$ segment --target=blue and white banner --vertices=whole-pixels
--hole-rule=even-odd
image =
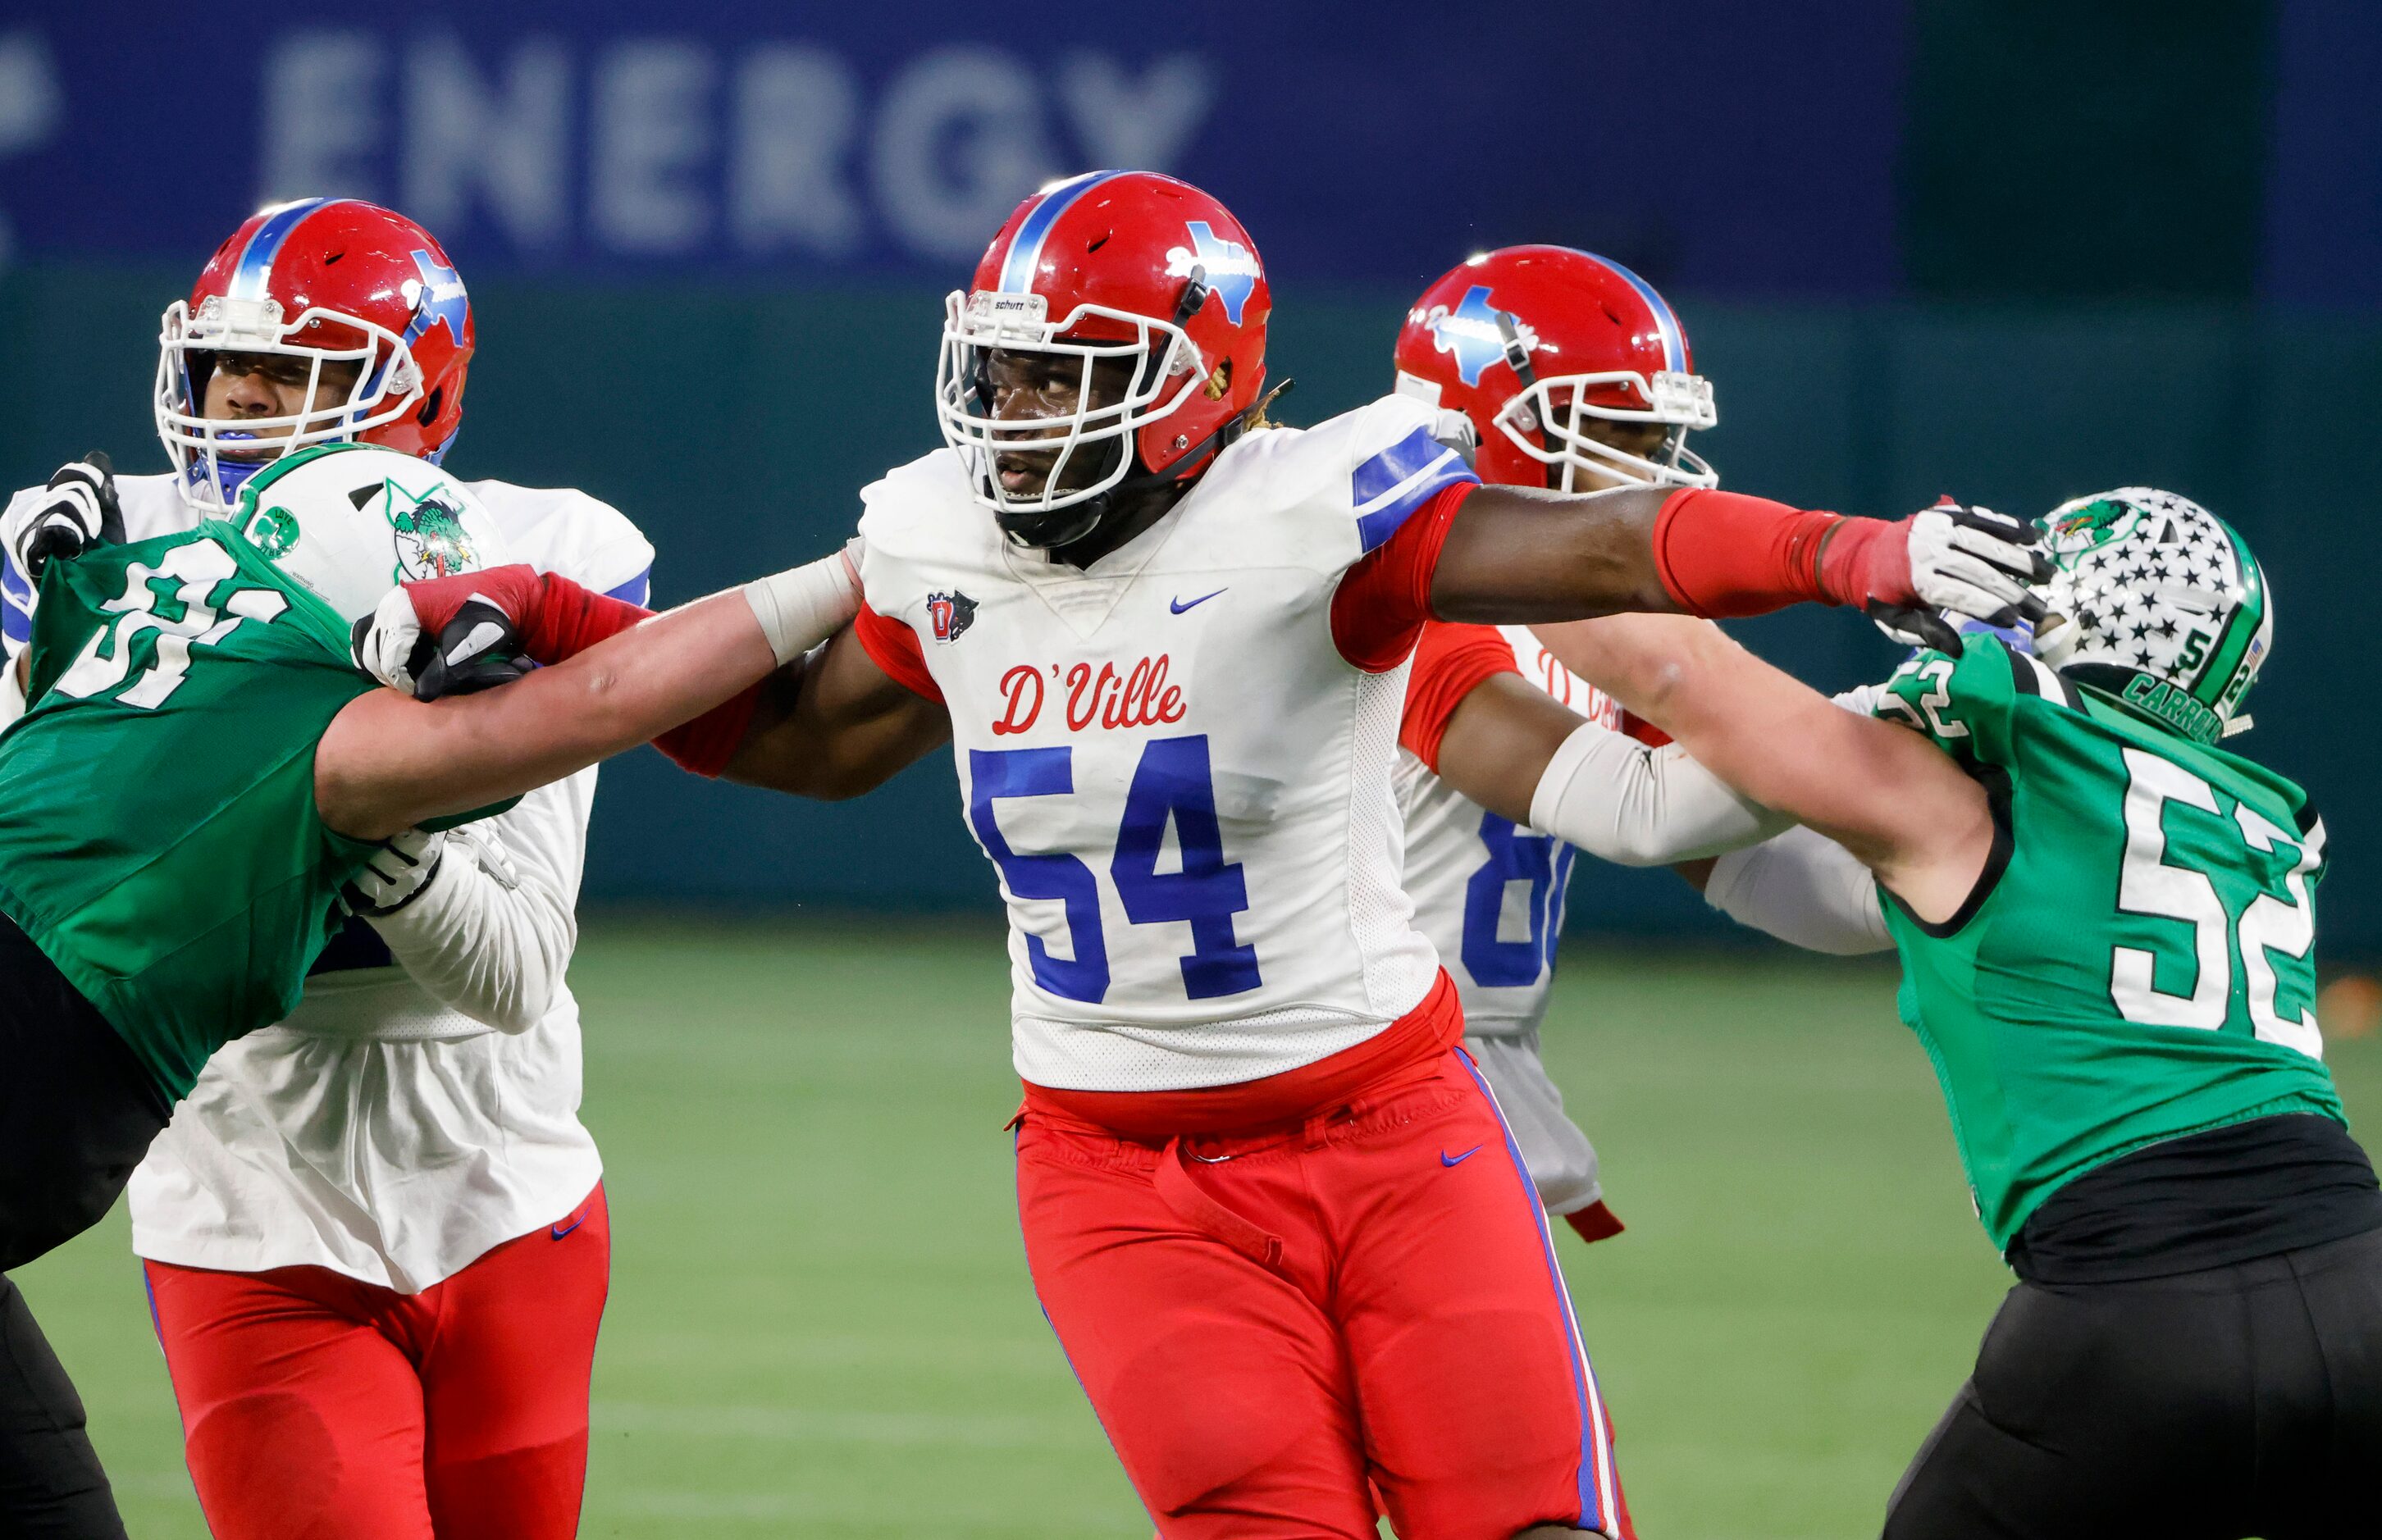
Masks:
[[[992,7],[915,0],[853,6],[539,0],[231,13],[131,0],[0,2],[0,203],[7,261],[160,256],[190,265],[261,202],[317,194],[360,195],[401,208],[436,231],[467,272],[734,273],[951,278],[970,264],[1016,201],[1049,179],[1103,165],[1161,168],[1200,182],[1240,214],[1277,278],[1422,283],[1484,244],[1548,239],[1610,252],[1660,282],[1712,291],[1817,295],[1884,293],[1894,282],[1891,177],[1907,28],[1901,0],[1853,0],[1825,7],[1739,6],[1719,26],[1684,6],[1576,5],[1480,10],[1420,0],[1347,6]]]

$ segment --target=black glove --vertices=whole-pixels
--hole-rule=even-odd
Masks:
[[[465,601],[435,639],[411,624],[412,612],[400,588],[372,616],[361,617],[351,627],[351,654],[359,668],[422,701],[468,694],[516,681],[534,666],[522,656],[519,634],[513,620],[498,606],[477,598]]]
[[[36,582],[51,557],[73,558],[100,544],[125,543],[126,535],[109,458],[96,449],[80,460],[63,466],[45,485],[53,495],[31,509],[6,532],[8,554],[28,580]]]

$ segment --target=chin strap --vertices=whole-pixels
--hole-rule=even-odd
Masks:
[[[1524,398],[1534,392],[1538,384],[1528,348],[1521,339],[1516,319],[1510,312],[1500,311],[1495,313],[1504,350],[1504,359],[1521,384]],[[1552,457],[1557,453],[1552,439],[1551,425],[1545,422],[1542,414],[1552,403],[1541,402],[1532,409],[1534,417],[1539,417],[1538,437],[1541,447]],[[1566,462],[1549,463],[1546,473],[1550,487],[1553,488],[1559,464],[1563,475],[1567,480],[1573,468]]]
[[[1285,379],[1246,410],[1233,417],[1185,451],[1173,466],[1162,471],[1143,471],[1122,479],[1115,486],[1078,506],[1090,511],[1090,522],[1068,540],[1033,547],[1055,554],[1087,538],[1104,523],[1119,496],[1188,481],[1203,471],[1207,464],[1259,422],[1275,401],[1294,388],[1295,380]]]

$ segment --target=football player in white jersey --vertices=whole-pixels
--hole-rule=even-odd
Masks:
[[[853,629],[764,687],[722,762],[731,776],[811,796],[853,796],[952,739],[969,825],[996,869],[1011,919],[1013,1059],[1027,1089],[1016,1141],[1021,1216],[1036,1290],[1138,1492],[1166,1536],[1371,1536],[1375,1494],[1409,1540],[1627,1532],[1606,1420],[1529,1174],[1460,1042],[1461,1008],[1400,884],[1402,833],[1392,782],[1407,657],[1429,617],[1520,622],[1642,610],[1751,614],[1798,601],[2004,613],[2037,561],[2008,531],[1937,511],[1886,524],[1689,487],[1585,496],[1480,485],[1419,401],[1394,396],[1302,433],[1263,423],[1267,277],[1247,232],[1205,192],[1156,174],[1102,171],[1054,185],[1019,206],[948,310],[936,404],[949,445],[865,489],[862,613]],[[385,679],[407,684],[415,658],[449,667],[508,619],[541,662],[635,622],[559,582],[495,573],[407,586],[361,646]],[[668,641],[641,631],[606,642],[619,658],[657,656]]]
[[[1628,864],[1688,863],[1713,902],[1746,923],[1818,949],[1848,953],[1891,947],[1867,871],[1829,842],[1745,800],[1564,666],[1529,628],[1430,621],[1416,648],[1402,727],[1397,788],[1406,823],[1406,890],[1463,1000],[1467,1047],[1489,1082],[1549,1209],[1591,1242],[1622,1228],[1603,1197],[1597,1153],[1544,1069],[1538,1045],[1577,851]],[[1397,391],[1440,411],[1439,435],[1464,447],[1483,483],[1585,493],[1627,486],[1713,487],[1717,474],[1687,446],[1687,434],[1717,422],[1713,385],[1695,372],[1684,325],[1657,290],[1616,262],[1565,247],[1524,245],[1475,255],[1435,282],[1412,305],[1395,348]]]
[[[130,1180],[131,1216],[185,1427],[187,1461],[210,1523],[220,1536],[566,1536],[576,1531],[585,1460],[589,1375],[609,1265],[597,1148],[577,1117],[581,1082],[578,1010],[565,981],[596,771],[591,767],[528,795],[510,813],[445,835],[402,834],[350,898],[357,915],[321,958],[295,1014],[218,1052]],[[180,532],[226,509],[250,474],[303,445],[359,439],[439,461],[456,435],[474,332],[467,293],[436,239],[403,215],[352,200],[309,200],[262,211],[231,235],[165,319],[154,410],[174,472],[117,478],[82,463],[13,499],[10,529],[77,498],[119,540]],[[469,483],[517,559],[640,602],[653,550],[629,519],[583,492]],[[0,599],[9,652],[24,649],[33,590],[11,566]],[[407,577],[443,572],[440,530],[399,531]],[[23,709],[18,667],[5,691]]]

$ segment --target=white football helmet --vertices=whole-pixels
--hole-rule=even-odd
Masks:
[[[488,512],[451,473],[411,455],[374,445],[342,444],[313,446],[274,460],[247,480],[227,518],[241,537],[351,624],[373,614],[380,601],[399,583],[502,565],[507,559],[502,535]]]
[[[2146,487],[2125,487],[2074,499],[2047,515],[2045,545],[2056,569],[2040,592],[2048,613],[2037,635],[2037,654],[2065,675],[2199,742],[2209,743],[2251,726],[2238,709],[2271,649],[2274,613],[2261,567],[2239,533],[2196,503],[2172,493]]]

